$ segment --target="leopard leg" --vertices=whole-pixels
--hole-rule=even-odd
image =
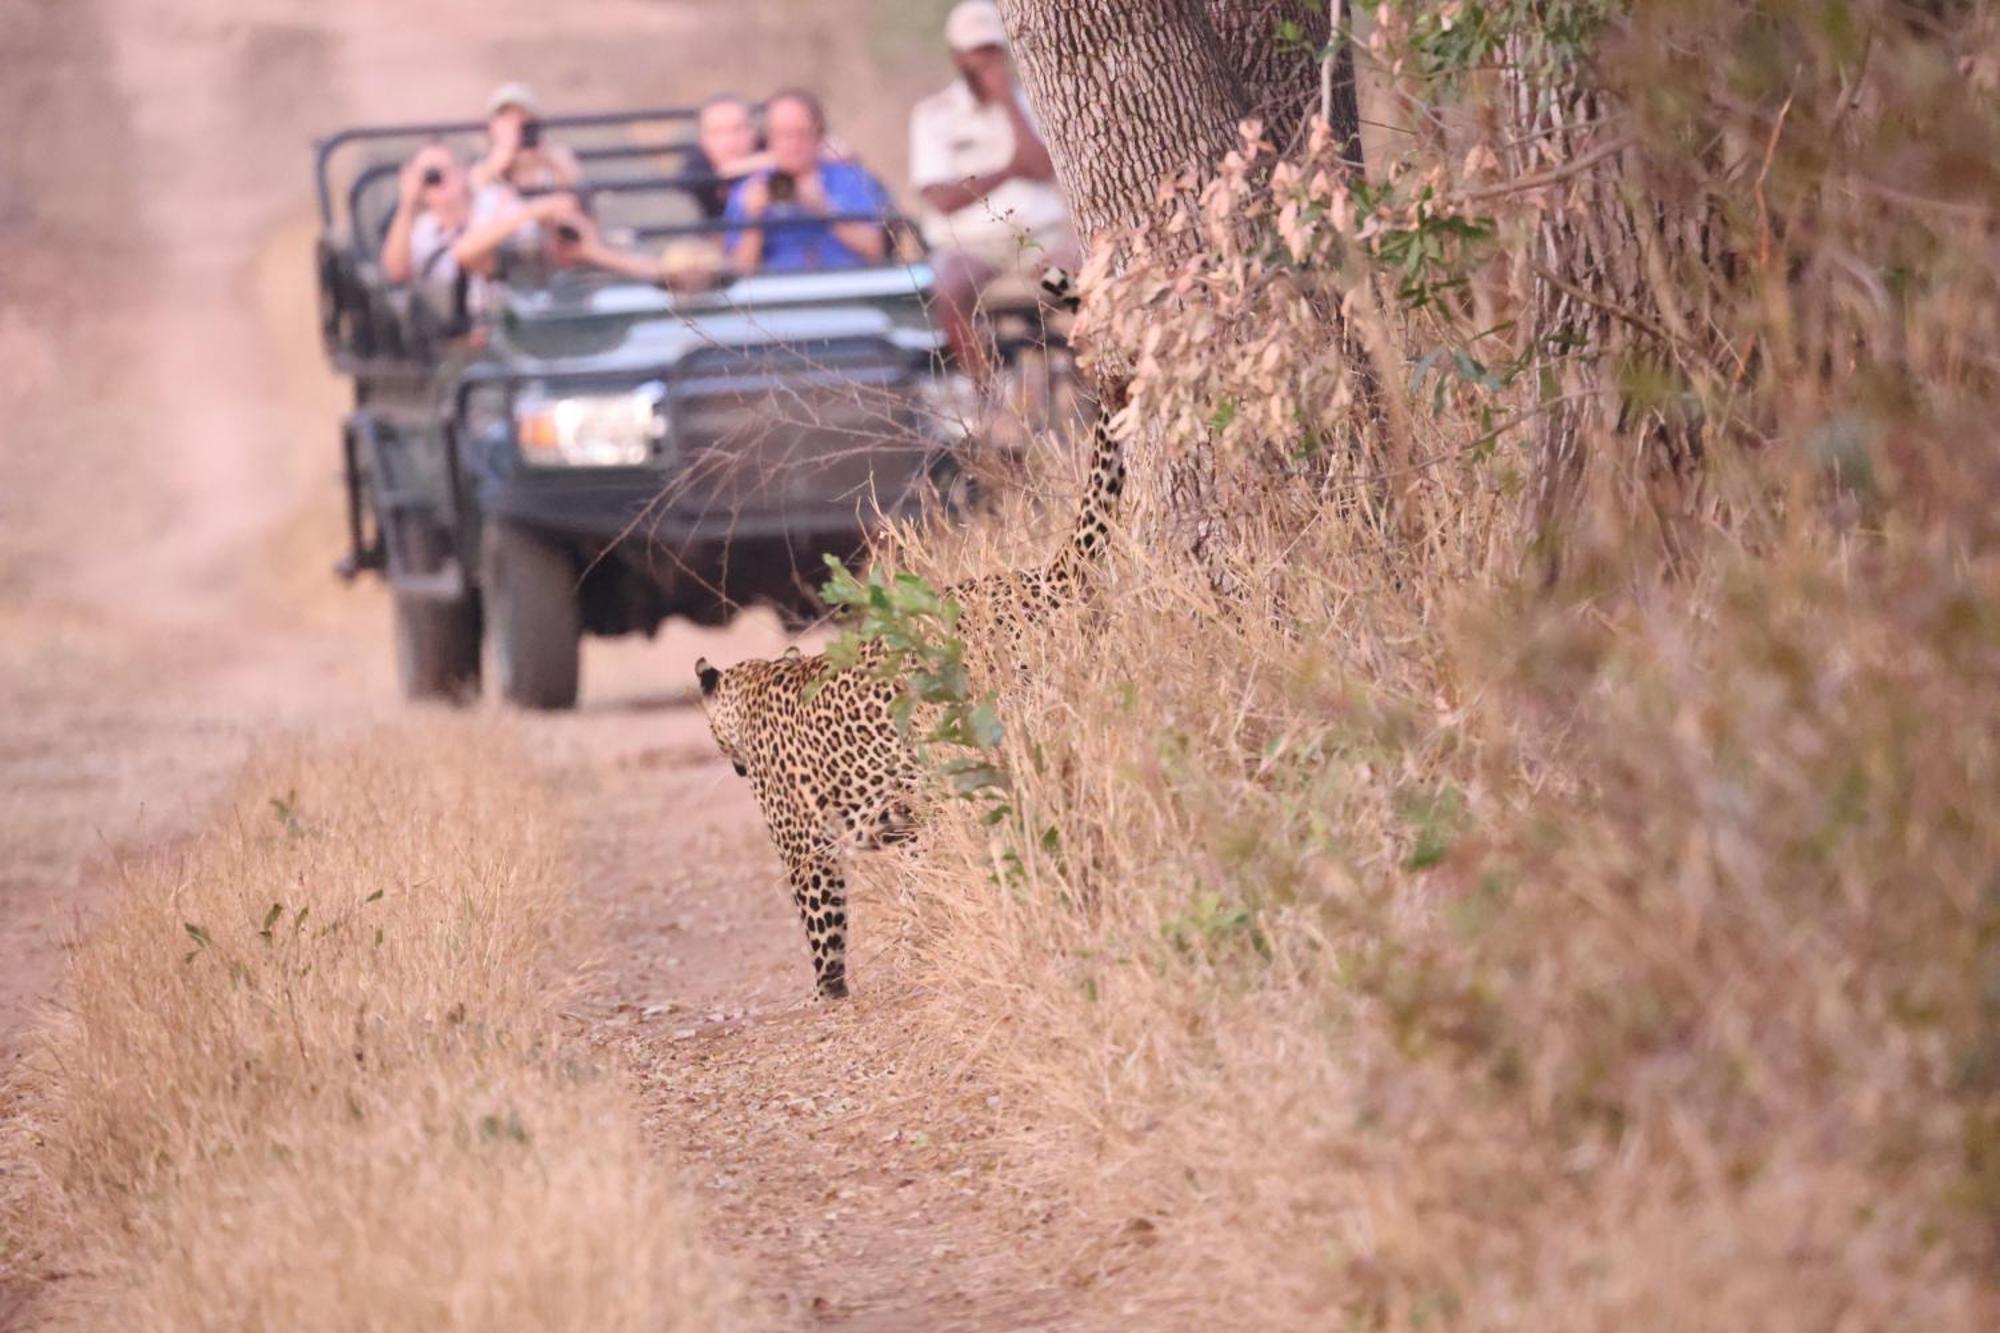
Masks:
[[[806,931],[814,967],[817,993],[821,999],[837,999],[847,997],[845,945],[847,930],[845,879],[833,848],[824,846],[812,849],[798,858],[787,858],[794,899]]]
[[[825,812],[796,787],[769,782],[761,766],[752,773],[753,786],[787,873],[795,905],[804,924],[814,966],[817,996],[822,999],[842,999],[847,995],[845,962],[846,918],[846,885],[839,865],[837,840],[829,835]]]

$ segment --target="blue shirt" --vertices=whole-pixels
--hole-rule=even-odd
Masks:
[[[763,248],[759,272],[798,272],[859,268],[871,262],[842,243],[834,233],[833,225],[793,202],[772,203],[766,211]],[[889,200],[882,186],[860,166],[845,162],[822,160],[818,165],[822,187],[833,215],[884,215]],[[732,192],[724,214],[726,221],[739,224],[750,220],[743,203],[751,182],[770,179],[769,170],[745,178]],[[724,244],[733,252],[743,232],[740,227],[728,231]]]

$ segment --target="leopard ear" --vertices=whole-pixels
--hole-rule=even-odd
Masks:
[[[1050,266],[1044,270],[1040,280],[1040,286],[1045,300],[1059,310],[1069,313],[1075,313],[1080,309],[1081,295],[1077,289],[1072,275],[1061,267]]]
[[[720,681],[722,673],[708,663],[705,657],[697,658],[695,667],[701,691],[705,697],[714,693]]]
[[[786,648],[782,656],[783,662],[792,663],[801,660],[803,651],[796,645],[791,645]]]

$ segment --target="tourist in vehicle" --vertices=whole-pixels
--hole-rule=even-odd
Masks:
[[[686,168],[690,173],[719,178],[714,185],[702,188],[697,194],[705,216],[714,219],[723,215],[734,186],[746,176],[772,166],[771,154],[764,148],[751,102],[732,91],[713,95],[700,104],[697,115],[697,142],[687,157]],[[823,156],[840,160],[852,160],[851,149],[830,132],[822,139]]]
[[[772,164],[746,178],[733,190],[724,216],[731,224],[760,223],[768,225],[732,227],[724,241],[730,267],[737,273],[821,271],[861,267],[882,261],[888,249],[882,218],[888,207],[888,193],[858,164],[833,158],[825,149],[825,114],[817,97],[797,89],[775,95],[766,105],[766,130]]]
[[[532,229],[547,262],[556,267],[586,267],[644,281],[660,280],[659,262],[605,244],[574,194],[566,192],[541,195],[478,215],[471,204],[467,175],[443,144],[429,144],[414,155],[401,171],[399,200],[380,254],[384,275],[393,283],[412,286],[440,316],[457,321],[478,313],[488,299],[488,284],[498,273],[503,251]]]
[[[464,173],[448,148],[440,143],[430,143],[419,149],[400,169],[398,201],[379,254],[384,274],[394,284],[408,284],[420,275],[413,256],[420,250],[428,259],[463,231],[470,218],[470,198]]]
[[[575,189],[583,178],[580,164],[572,149],[545,139],[540,103],[531,88],[521,83],[509,83],[494,91],[487,104],[488,149],[470,171],[474,191],[485,191],[497,186],[510,187],[518,196],[554,189]]]
[[[982,292],[1001,275],[1036,276],[1048,266],[1074,268],[1080,256],[1048,154],[1014,78],[1002,16],[989,0],[962,0],[948,14],[944,35],[959,76],[951,85],[915,105],[910,128],[911,183],[925,202],[924,231],[935,276],[934,312],[962,370],[982,385],[990,375],[990,359],[975,331],[974,318]]]
[[[715,182],[698,188],[695,194],[706,218],[721,218],[736,184],[751,173],[769,168],[771,155],[760,147],[751,103],[735,93],[723,92],[710,97],[700,105],[697,115],[697,144],[688,156],[686,167],[691,174],[716,177]]]
[[[456,320],[477,312],[483,297],[482,280],[494,272],[501,249],[518,234],[560,210],[554,196],[532,208],[518,205],[484,219],[475,216],[468,176],[447,146],[434,142],[418,150],[400,171],[398,203],[382,245],[380,259],[384,276],[397,285],[412,285],[439,316]]]

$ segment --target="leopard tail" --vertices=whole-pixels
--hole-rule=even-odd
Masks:
[[[1090,473],[1069,541],[1057,560],[1058,571],[1079,579],[1087,578],[1102,559],[1109,542],[1111,526],[1117,516],[1126,478],[1126,466],[1123,448],[1112,427],[1112,412],[1108,406],[1101,408],[1094,424]]]

